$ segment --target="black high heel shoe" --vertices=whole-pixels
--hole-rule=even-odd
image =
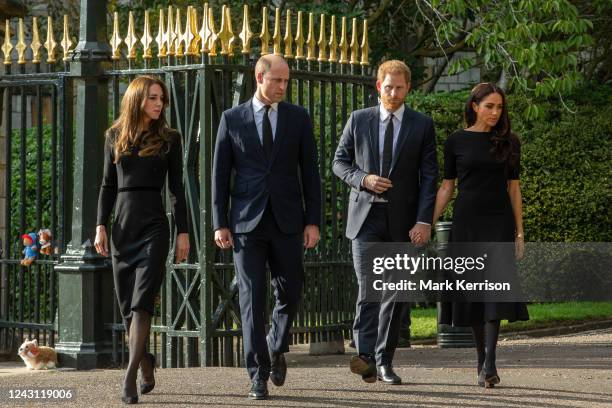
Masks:
[[[496,370],[491,373],[487,373],[486,374],[485,369],[482,369],[478,377],[478,385],[485,388],[494,388],[495,385],[500,383],[500,378]]]
[[[144,395],[145,394],[149,393],[153,390],[155,386],[155,382],[154,373],[156,369],[156,359],[154,354],[150,353],[146,353],[144,358],[148,358],[150,362],[152,368],[152,372],[153,380],[151,383],[145,383],[141,382],[140,385],[140,393]]]
[[[123,389],[123,393],[121,399],[125,404],[134,404],[138,403],[138,396],[137,392],[136,395],[129,395],[127,392],[125,386]]]

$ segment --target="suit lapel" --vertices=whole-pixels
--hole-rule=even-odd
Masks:
[[[409,136],[412,129],[412,121],[410,117],[410,112],[408,107],[405,107],[403,115],[399,134],[391,165],[389,174],[391,174],[396,164],[406,140]]]
[[[264,162],[267,161],[263,147],[260,141],[259,136],[255,122],[252,101],[249,101],[245,103],[242,113],[244,126],[247,130],[247,134],[250,141],[247,141],[247,145],[250,144],[254,146],[257,153]]]
[[[276,130],[274,136],[273,150],[269,164],[273,163],[279,151],[282,142],[287,131],[287,126],[289,119],[288,117],[289,115],[288,107],[285,103],[281,102],[278,105],[277,119]]]
[[[379,151],[379,108],[380,107],[376,106],[371,109],[371,112],[369,122],[369,133],[370,145],[375,165],[375,174],[380,174]]]

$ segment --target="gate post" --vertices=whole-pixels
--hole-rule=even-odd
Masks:
[[[108,125],[108,80],[104,75],[104,70],[110,61],[111,50],[107,40],[106,19],[106,0],[81,0],[79,41],[74,51],[70,65],[70,76],[76,95],[74,155],[71,186],[66,201],[72,203],[71,214],[71,230],[67,232],[68,245],[61,257],[61,261],[55,268],[58,274],[58,328],[59,340],[56,346],[61,365],[81,369],[90,369],[109,365],[111,360],[111,332],[104,328],[105,323],[111,323],[114,298],[110,263],[95,252],[92,241],[95,236],[98,192],[102,176],[104,138],[103,134]],[[72,144],[72,134],[69,128],[66,144]],[[70,98],[66,103],[73,104]]]

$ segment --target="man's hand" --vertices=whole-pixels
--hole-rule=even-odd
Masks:
[[[410,230],[409,234],[411,242],[417,246],[422,246],[426,244],[429,240],[431,236],[431,226],[426,224],[418,223]]]
[[[374,174],[370,174],[365,177],[363,181],[363,187],[377,194],[381,194],[393,186],[391,180]]]
[[[217,246],[223,249],[226,249],[234,246],[232,235],[228,228],[221,228],[215,231],[214,239]]]
[[[316,225],[307,225],[304,230],[304,248],[312,248],[316,245],[320,238],[319,227]]]

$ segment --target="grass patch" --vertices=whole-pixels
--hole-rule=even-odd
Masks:
[[[591,320],[599,320],[607,318],[612,318],[612,302],[566,302],[562,303],[536,303],[528,305],[530,320],[510,323],[503,321],[501,331],[506,332],[511,331],[526,330],[585,322]],[[411,338],[415,339],[423,339],[436,337],[437,331],[437,310],[434,308],[426,309],[413,309],[411,316],[412,320],[411,333]]]

